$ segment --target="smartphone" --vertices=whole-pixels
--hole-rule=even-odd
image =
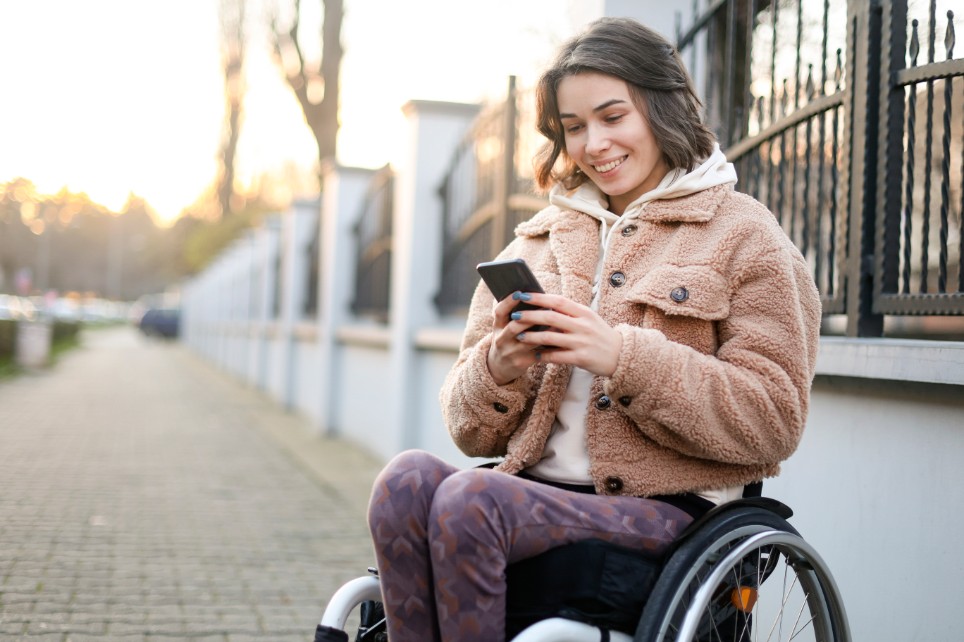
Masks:
[[[511,259],[480,263],[476,269],[498,302],[515,292],[534,292],[543,293],[544,291],[524,260],[519,258]],[[519,311],[539,309],[539,307],[527,302],[520,302],[512,311]],[[531,327],[530,331],[541,331],[547,329],[547,326],[540,325]]]

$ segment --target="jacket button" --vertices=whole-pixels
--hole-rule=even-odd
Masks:
[[[620,491],[623,487],[623,481],[618,477],[612,476],[606,478],[605,482],[605,486],[608,491],[615,493]]]
[[[687,300],[689,295],[687,289],[684,287],[676,287],[671,291],[670,296],[671,299],[676,302],[679,303],[683,302]]]
[[[597,399],[595,404],[596,408],[602,410],[610,407],[611,403],[611,399],[606,395],[602,395]]]
[[[623,396],[618,399],[618,400],[621,405],[625,407],[627,407],[631,404],[632,398],[629,396]]]
[[[629,225],[623,228],[622,228],[621,232],[622,236],[627,237],[631,236],[637,232],[638,228],[636,225]]]
[[[493,404],[494,409],[498,412],[503,414],[508,412],[509,408],[505,405],[501,403],[497,402]]]
[[[610,284],[614,287],[620,287],[625,284],[626,280],[625,275],[621,272],[617,271],[612,274],[609,279]]]

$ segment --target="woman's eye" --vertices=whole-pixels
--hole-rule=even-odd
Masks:
[[[607,123],[614,123],[618,122],[623,118],[623,114],[613,114],[615,115],[610,115],[605,118],[607,119],[605,119]]]
[[[576,124],[574,125],[570,125],[565,127],[565,132],[570,134],[578,132],[581,127],[581,125]]]

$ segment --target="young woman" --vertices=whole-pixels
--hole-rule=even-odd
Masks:
[[[566,543],[593,537],[659,553],[698,513],[741,495],[744,485],[773,475],[797,446],[804,426],[819,334],[820,304],[807,264],[763,205],[733,189],[737,177],[700,117],[700,104],[676,49],[658,34],[630,19],[602,19],[565,45],[538,85],[538,124],[549,142],[536,164],[537,183],[549,192],[551,205],[517,228],[516,237],[499,258],[524,258],[548,293],[518,293],[497,303],[482,284],[473,299],[460,354],[441,391],[443,414],[455,442],[467,455],[503,458],[495,469],[459,470],[426,453],[409,451],[391,461],[375,483],[369,514],[391,641],[494,641],[504,639],[506,565]],[[538,310],[512,313],[519,299],[539,306]]]

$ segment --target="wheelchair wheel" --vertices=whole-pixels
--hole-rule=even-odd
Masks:
[[[634,638],[638,642],[662,642],[672,640],[682,642],[748,642],[763,640],[833,642],[850,640],[846,617],[838,590],[823,560],[782,517],[763,508],[751,507],[723,513],[684,541],[669,559],[646,606]]]

